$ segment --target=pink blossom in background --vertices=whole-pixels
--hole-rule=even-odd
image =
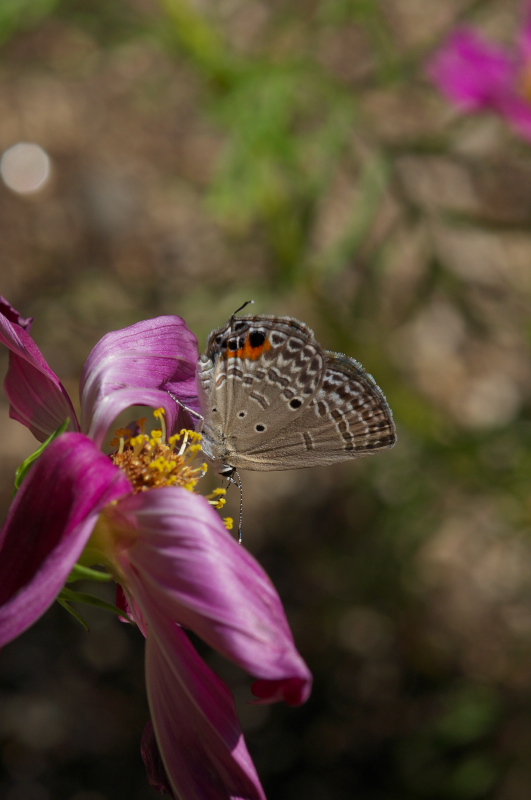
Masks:
[[[428,65],[428,75],[448,99],[465,112],[474,113],[490,110],[502,116],[521,137],[531,140],[531,8],[528,7],[518,36],[512,48],[505,48],[489,41],[471,27],[462,27],[455,30],[447,41],[436,53]]]
[[[91,353],[84,368],[81,386],[81,424],[60,379],[52,372],[29,333],[31,321],[24,319],[0,297],[0,342],[10,350],[10,364],[6,381],[11,416],[25,424],[41,442],[69,417],[71,430],[58,436],[34,462],[14,499],[0,534],[0,647],[17,637],[38,619],[55,600],[77,561],[104,565],[123,589],[121,604],[146,637],[146,685],[152,719],[143,735],[142,752],[151,784],[160,791],[181,800],[265,800],[263,790],[247,750],[230,690],[196,652],[184,629],[190,629],[211,646],[258,678],[252,688],[257,702],[284,700],[293,705],[304,702],[310,693],[311,675],[295,648],[282,605],[270,580],[252,556],[235,541],[208,500],[188,488],[194,469],[167,452],[185,477],[182,484],[157,485],[150,491],[136,485],[134,469],[126,469],[119,457],[104,454],[100,448],[116,415],[133,404],[164,408],[169,434],[182,423],[182,411],[169,392],[192,408],[198,406],[195,385],[197,341],[180,317],[168,316],[146,321],[106,335]],[[138,443],[129,450],[134,460],[142,446]]]

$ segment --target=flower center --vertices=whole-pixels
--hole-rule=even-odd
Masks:
[[[140,433],[135,435],[127,428],[118,429],[110,444],[118,449],[110,457],[118,467],[124,471],[132,485],[134,493],[164,486],[179,486],[193,492],[197,484],[206,473],[208,466],[204,461],[200,466],[193,466],[193,462],[200,451],[202,435],[192,430],[183,429],[180,433],[170,437],[167,444],[165,440],[166,432],[164,417],[165,409],[157,409],[153,415],[161,421],[161,429],[152,430],[150,437],[144,433],[146,418],[137,421]],[[220,510],[226,503],[226,488],[217,488],[205,499]],[[233,518],[227,517],[223,520],[230,531],[233,527]]]
[[[153,430],[149,436],[143,432],[146,420],[139,420],[140,433],[134,436],[128,428],[118,429],[110,445],[118,448],[111,457],[113,461],[127,476],[135,493],[164,486],[178,486],[193,491],[198,482],[206,473],[207,465],[193,466],[193,462],[201,449],[201,434],[190,430],[184,430],[165,441],[165,430],[163,412],[159,409],[154,413],[162,421],[162,428]]]
[[[169,486],[178,486],[193,492],[197,484],[207,471],[206,462],[194,467],[193,463],[201,449],[201,434],[191,430],[184,430],[165,441],[166,432],[163,409],[157,409],[153,415],[160,420],[161,428],[153,430],[149,436],[144,432],[146,419],[138,420],[137,425],[140,432],[135,435],[127,428],[118,429],[110,444],[117,450],[109,457],[127,475],[135,494],[152,489]],[[113,512],[115,504],[111,504],[101,515],[79,563],[87,567],[96,564],[105,565],[117,580],[121,580],[114,555],[115,547],[127,547],[133,542],[137,534],[135,530],[121,524]],[[219,510],[226,504],[226,489],[218,488],[205,498]],[[229,531],[233,526],[233,520],[228,517],[223,520]]]

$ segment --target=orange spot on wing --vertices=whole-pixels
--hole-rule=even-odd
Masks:
[[[235,351],[227,350],[226,354],[228,358],[238,357],[242,359],[255,360],[259,359],[263,353],[271,349],[272,345],[267,337],[262,344],[257,347],[253,347],[250,343],[250,336],[248,336],[245,342],[244,347]]]

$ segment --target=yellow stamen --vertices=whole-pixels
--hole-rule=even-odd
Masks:
[[[160,407],[153,412],[154,417],[160,421],[161,429],[162,440],[166,442],[166,432],[167,434],[166,427],[165,416],[166,412],[164,408]]]
[[[132,438],[129,430],[127,438],[120,438],[120,449],[112,457],[114,461],[128,476],[136,492],[158,487],[179,485],[193,492],[200,478],[205,475],[207,467],[205,463],[196,466],[192,465],[200,448],[195,444],[191,445],[189,441],[197,441],[197,436],[194,431],[182,431],[180,435],[170,437],[171,444],[166,444],[163,439],[164,432],[156,428],[149,437],[144,433]],[[172,445],[182,440],[178,452]]]
[[[189,437],[191,432],[187,430],[182,430],[180,435],[183,435],[183,439],[178,455],[182,455],[184,452],[186,448]]]

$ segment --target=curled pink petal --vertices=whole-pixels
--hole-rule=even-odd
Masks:
[[[99,446],[103,446],[106,434],[110,433],[109,428],[118,415],[123,411],[131,407],[140,405],[152,408],[164,408],[166,413],[166,424],[169,431],[175,429],[178,416],[178,406],[168,393],[154,389],[125,388],[112,390],[107,395],[102,397],[95,406],[89,429],[88,434]]]
[[[265,800],[264,793],[245,744],[231,693],[221,679],[211,670],[197,653],[183,630],[166,619],[150,620],[146,645],[146,673],[148,697],[156,738],[164,770],[156,769],[157,753],[144,753],[145,760],[154,767],[150,776],[164,789],[166,778],[175,796],[182,800]]]
[[[170,392],[189,407],[198,410],[195,370],[198,357],[197,340],[181,318],[176,316],[164,316],[137,323],[127,328],[107,334],[93,349],[85,365],[81,382],[82,422],[83,429],[100,445],[106,432],[118,413],[131,405],[141,405],[166,408],[168,429],[172,430],[176,422],[178,410]]]
[[[4,298],[0,298],[0,342],[10,350],[9,368],[5,380],[6,392],[10,401],[10,416],[28,427],[39,441],[44,441],[69,418],[71,430],[79,430],[76,413],[65,389],[59,379],[47,364],[45,359],[29,333],[32,320],[23,318]]]
[[[228,533],[219,516],[204,498],[178,487],[167,487],[125,498],[115,509],[108,510],[117,525],[124,525],[138,531],[134,544],[120,555],[120,564],[132,593],[149,620],[169,618],[192,630],[209,644],[258,678],[276,683],[270,700],[283,698],[295,704],[304,702],[310,693],[311,675],[297,651],[279,598],[267,575],[253,557]]]
[[[13,502],[6,522],[0,534],[0,647],[17,636],[39,618],[55,599],[89,539],[100,512],[107,504],[131,491],[129,481],[95,445],[81,433],[62,434],[48,447],[31,468]]]

